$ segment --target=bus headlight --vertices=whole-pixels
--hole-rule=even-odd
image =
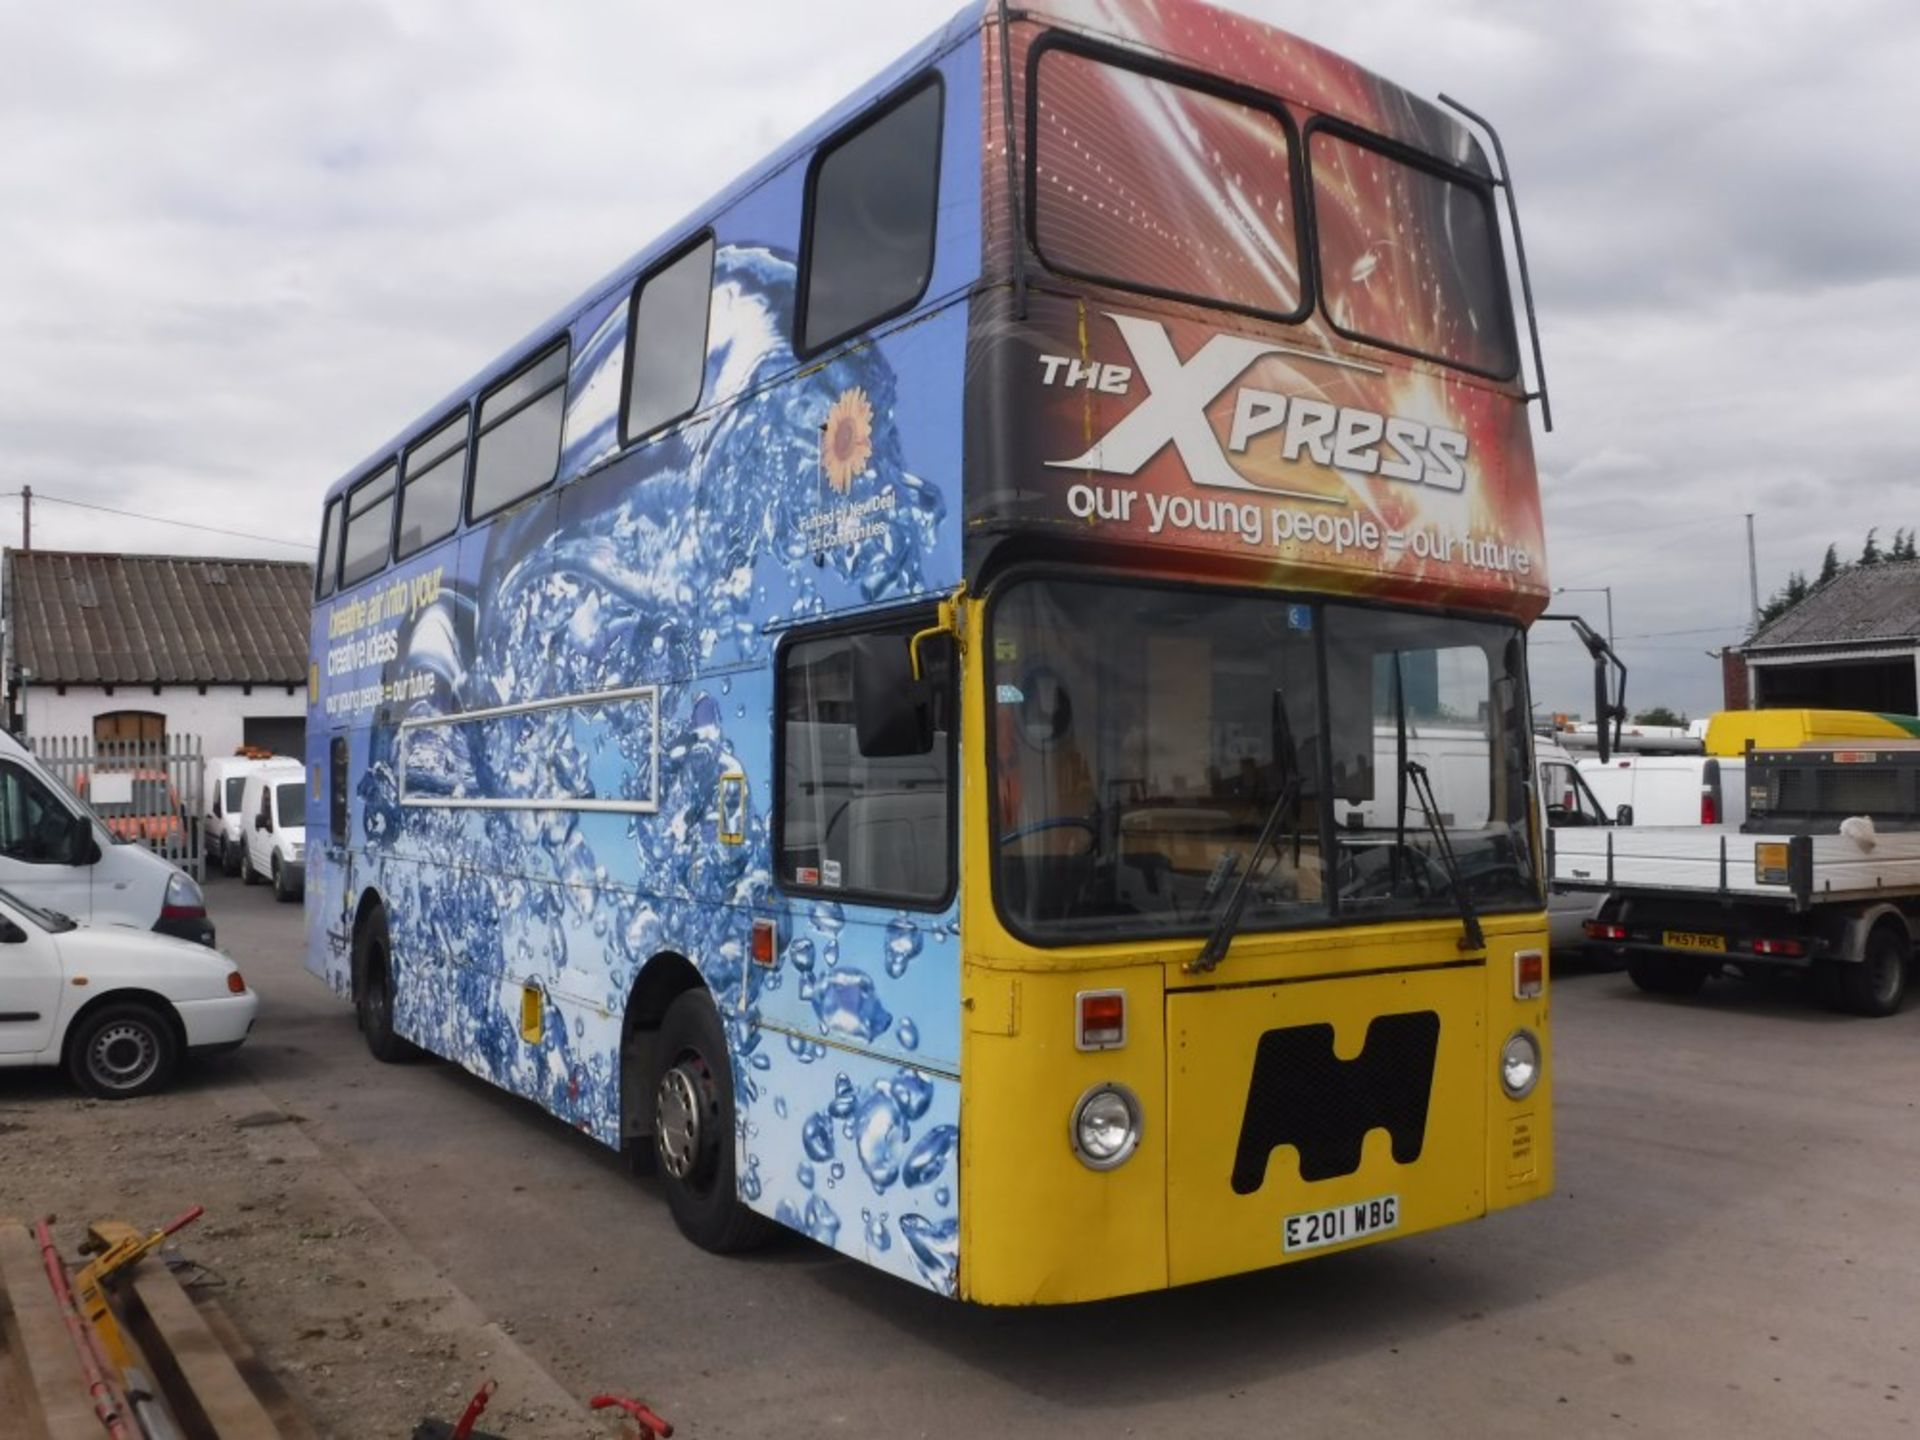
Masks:
[[[1087,1091],[1076,1104],[1071,1116],[1070,1135],[1075,1153],[1082,1163],[1095,1170],[1110,1170],[1124,1162],[1137,1147],[1141,1128],[1140,1106],[1134,1094],[1123,1085],[1103,1083]]]
[[[1500,1060],[1500,1077],[1502,1088],[1510,1099],[1523,1100],[1536,1086],[1541,1070],[1541,1051],[1536,1037],[1525,1028],[1514,1032],[1503,1045]]]

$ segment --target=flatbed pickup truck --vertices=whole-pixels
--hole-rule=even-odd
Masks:
[[[1622,959],[1636,985],[1652,993],[1695,994],[1709,976],[1726,970],[1810,969],[1823,996],[1837,1008],[1877,1017],[1896,1013],[1905,998],[1920,920],[1920,742],[1871,742],[1860,748],[1823,747],[1749,753],[1747,819],[1741,827],[1563,829],[1549,832],[1551,881],[1556,889],[1604,891],[1607,897],[1585,928],[1591,945]]]

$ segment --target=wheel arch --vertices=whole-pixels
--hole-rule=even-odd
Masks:
[[[623,1143],[649,1138],[652,1133],[652,1106],[648,1103],[647,1080],[656,1065],[657,1034],[670,1004],[681,995],[693,989],[706,989],[706,982],[692,962],[676,951],[661,951],[643,965],[630,990],[622,1020],[619,1060],[621,1115],[621,1135]]]
[[[384,900],[376,888],[369,886],[361,894],[356,904],[351,932],[350,955],[350,998],[357,1002],[362,992],[365,962],[360,942],[375,915],[384,915]]]
[[[1857,914],[1849,916],[1844,926],[1836,957],[1844,961],[1859,962],[1865,959],[1867,943],[1874,932],[1884,927],[1896,929],[1911,949],[1914,941],[1913,920],[1897,905],[1890,902],[1878,902],[1865,907]]]

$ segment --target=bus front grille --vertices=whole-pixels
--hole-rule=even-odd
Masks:
[[[1336,1056],[1334,1026],[1321,1023],[1265,1031],[1257,1044],[1231,1177],[1234,1193],[1253,1194],[1263,1183],[1272,1149],[1291,1144],[1298,1150],[1300,1179],[1313,1182],[1352,1174],[1360,1167],[1365,1134],[1378,1127],[1389,1132],[1394,1160],[1403,1166],[1417,1161],[1423,1149],[1440,1033],[1440,1016],[1434,1010],[1379,1016],[1370,1021],[1363,1051],[1351,1061]]]

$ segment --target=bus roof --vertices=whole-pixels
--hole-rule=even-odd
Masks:
[[[1493,173],[1474,134],[1446,109],[1397,85],[1353,61],[1283,29],[1201,0],[1170,0],[1166,3],[1125,0],[1045,0],[1015,10],[1015,17],[1098,36],[1275,96],[1314,112],[1356,124],[1489,179]],[[986,19],[998,12],[997,0],[986,0]]]
[[[539,351],[603,299],[621,290],[652,263],[711,219],[791,165],[806,159],[818,143],[880,96],[976,32],[983,21],[979,5],[969,5],[948,22],[716,194],[666,228],[652,240],[437,401],[412,415],[403,427],[330,484],[323,500],[330,502],[354,482],[389,459],[433,417],[441,417]]]

